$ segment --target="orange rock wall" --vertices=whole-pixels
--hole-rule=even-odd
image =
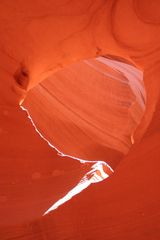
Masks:
[[[19,1],[1,0],[0,5],[0,152],[1,171],[0,178],[0,239],[4,240],[15,239],[31,240],[50,239],[100,239],[131,240],[136,238],[142,240],[158,240],[160,236],[160,208],[159,177],[160,135],[159,131],[160,109],[159,105],[160,75],[159,65],[160,59],[160,2],[144,0],[123,0],[115,1],[97,0],[93,1],[87,0],[80,1],[54,0]],[[109,55],[114,59],[123,59],[143,72],[144,83],[146,94],[145,112],[138,126],[134,125],[132,136],[134,143],[127,154],[125,150],[121,155],[121,148],[123,144],[117,143],[117,148],[109,149],[103,148],[107,141],[105,137],[101,138],[97,137],[91,133],[94,144],[89,152],[87,139],[83,138],[81,150],[76,142],[69,142],[70,148],[66,148],[66,140],[62,139],[62,147],[59,136],[56,145],[68,154],[87,156],[92,159],[106,155],[105,161],[112,157],[117,168],[114,175],[107,180],[93,185],[56,210],[45,216],[41,216],[51,205],[69,191],[82,177],[90,168],[90,163],[82,164],[68,157],[61,157],[40,137],[33,127],[25,112],[20,109],[19,104],[34,107],[37,118],[37,127],[40,116],[42,104],[37,110],[33,92],[40,91],[44,98],[48,96],[40,88],[46,83],[54,82],[52,86],[63,76],[62,72],[66,73],[64,81],[69,77],[66,68],[72,68],[72,64],[82,64],[81,69],[85,68],[83,61],[95,61],[92,59]],[[57,121],[60,125],[57,134],[62,134],[61,138],[66,134],[64,124],[66,115],[62,110],[61,123],[56,112]],[[94,101],[97,95],[97,104],[104,88],[97,80],[97,88],[101,94],[91,93],[89,101]],[[113,67],[106,69],[107,73],[112,72],[112,77],[116,75],[121,80],[125,78],[123,74],[118,71]],[[79,73],[76,84],[81,83],[79,89],[90,82],[79,77],[85,73]],[[46,137],[50,132],[50,125],[41,120],[45,125]],[[134,118],[142,115],[137,103]],[[48,109],[46,104],[43,117],[55,110]],[[101,104],[97,108],[98,114],[105,114]],[[96,85],[93,70],[88,73]],[[70,134],[66,139],[70,139],[76,131],[72,128]],[[121,120],[121,126],[126,115],[126,111]],[[76,106],[73,110],[79,112],[80,108]],[[93,122],[88,112],[90,125]],[[121,129],[118,120],[116,128]],[[77,128],[78,121],[73,117]],[[38,103],[42,98],[37,95]],[[107,98],[111,92],[107,89]],[[64,96],[64,105],[68,101]],[[118,91],[123,95],[124,89]],[[73,100],[67,103],[76,104]],[[84,112],[87,108],[82,111],[82,118]],[[118,153],[112,150],[118,149]],[[87,137],[89,133],[85,130]],[[134,96],[133,92],[130,96]]]

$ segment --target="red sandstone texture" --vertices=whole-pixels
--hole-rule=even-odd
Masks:
[[[24,240],[60,240],[64,239],[91,240],[99,239],[104,240],[131,240],[136,238],[142,240],[160,240],[160,194],[159,190],[160,176],[159,172],[160,144],[160,105],[159,101],[160,89],[160,72],[159,68],[160,56],[160,1],[123,0],[115,1],[98,0],[92,1],[88,0],[78,1],[55,0],[19,1],[1,0],[0,5],[0,110],[0,218],[0,240],[7,240],[17,239]],[[112,167],[114,174],[100,183],[93,184],[64,204],[44,216],[45,211],[66,194],[92,169],[93,161],[103,161]],[[72,157],[89,160],[83,164]],[[108,168],[104,170],[110,175]]]

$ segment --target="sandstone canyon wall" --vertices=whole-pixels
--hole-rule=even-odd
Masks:
[[[131,240],[136,238],[142,240],[160,240],[160,194],[159,190],[160,176],[159,172],[160,146],[160,105],[159,101],[160,81],[160,2],[145,0],[85,0],[81,1],[73,0],[37,0],[33,1],[9,0],[0,0],[0,70],[1,74],[0,89],[0,201],[0,239],[5,240],[17,239],[24,240],[72,239]],[[78,194],[78,189],[73,198],[61,205],[56,209],[51,209],[54,203],[62,199],[83,184],[87,186],[85,190]],[[96,162],[100,164],[98,169],[94,168]]]

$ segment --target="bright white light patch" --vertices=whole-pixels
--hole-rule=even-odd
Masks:
[[[62,198],[52,205],[43,215],[45,215],[52,211],[56,209],[61,205],[68,201],[69,200],[74,196],[78,194],[82,191],[88,187],[93,183],[96,183],[102,181],[110,176],[104,171],[103,166],[104,165],[109,168],[109,169],[112,173],[113,171],[110,166],[105,163],[106,162],[99,161],[93,165],[90,171],[86,174],[84,176],[78,184],[71,190]]]
[[[56,150],[59,156],[60,155],[62,157],[69,157],[76,160],[80,161],[83,164],[88,163],[86,162],[93,163],[93,164],[90,171],[86,173],[79,183],[72,189],[62,198],[60,199],[49,208],[43,215],[43,216],[56,209],[61,205],[68,201],[74,196],[78,194],[88,187],[93,183],[96,183],[102,181],[110,176],[105,172],[103,166],[106,170],[108,168],[109,171],[108,172],[112,173],[114,172],[112,168],[105,162],[101,161],[91,161],[85,160],[68,155],[65,154],[60,151],[47,140],[39,131],[36,127],[27,109],[20,105],[20,107],[22,110],[27,112],[28,117],[30,120],[35,130],[40,136],[42,138],[47,142],[49,146]]]

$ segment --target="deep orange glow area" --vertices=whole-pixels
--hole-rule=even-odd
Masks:
[[[159,68],[160,56],[160,1],[136,0],[81,0],[38,0],[34,1],[28,0],[1,0],[0,5],[0,182],[0,240],[73,240],[99,240],[160,240],[160,193],[159,189],[160,179],[159,169],[160,165],[160,72]]]

